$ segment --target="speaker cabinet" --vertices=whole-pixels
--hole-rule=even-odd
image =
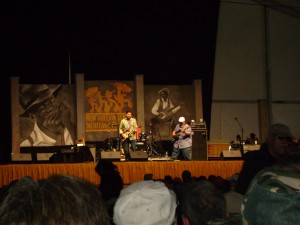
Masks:
[[[242,159],[241,152],[240,150],[234,150],[230,151],[222,151],[220,156],[221,160],[240,160]]]
[[[113,161],[120,161],[120,156],[121,158],[120,151],[115,151],[117,152],[111,151],[101,151],[100,155],[101,159],[105,159]]]
[[[141,151],[130,151],[131,160],[134,161],[148,161],[148,156],[147,152]]]
[[[192,160],[197,160],[206,161],[208,160],[207,147],[207,132],[203,130],[204,131],[194,128],[196,129],[192,129],[194,133],[193,137],[192,138],[193,141],[192,146]]]
[[[140,141],[137,141],[136,144],[136,150],[141,151],[146,150],[145,147],[145,146],[144,142]]]

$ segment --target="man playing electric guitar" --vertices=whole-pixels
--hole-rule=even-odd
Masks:
[[[121,140],[123,145],[125,157],[125,160],[128,161],[131,159],[129,148],[133,151],[136,150],[136,136],[135,134],[138,128],[136,119],[132,117],[132,113],[131,111],[127,111],[126,113],[126,117],[121,120],[119,127],[119,131]]]
[[[191,128],[186,122],[184,117],[180,117],[178,121],[180,123],[176,125],[176,126],[172,133],[174,142],[173,147],[172,155],[171,156],[171,160],[177,160],[180,153],[181,152],[182,152],[183,158],[186,160],[192,160],[192,135],[193,133]]]

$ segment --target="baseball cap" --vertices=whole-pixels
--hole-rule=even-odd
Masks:
[[[114,207],[113,220],[116,225],[158,225],[156,224],[164,225],[168,225],[172,224],[175,220],[176,202],[176,196],[174,192],[166,187],[165,183],[158,181],[147,180],[145,181],[140,181],[132,184],[122,190],[119,197],[116,202]]]
[[[272,125],[271,125],[269,129],[269,133],[275,135],[279,137],[286,137],[293,138],[293,134],[292,136],[290,129],[287,125],[279,123],[277,123]]]
[[[185,118],[184,117],[180,117],[178,121],[180,122],[184,122],[185,120]]]

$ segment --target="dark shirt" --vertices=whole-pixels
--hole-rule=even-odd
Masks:
[[[268,150],[268,146],[266,143],[262,144],[260,150],[247,152],[244,156],[244,162],[236,184],[235,191],[236,191],[244,195],[245,195],[246,191],[247,191],[248,187],[252,180],[259,171],[266,167],[272,166],[275,163],[276,159],[270,155],[270,154]]]

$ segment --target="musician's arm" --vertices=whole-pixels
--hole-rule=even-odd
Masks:
[[[173,129],[172,135],[173,137],[177,136],[177,134],[180,130],[179,124],[178,126],[177,124],[174,130]]]
[[[175,129],[172,133],[172,136],[177,136]]]
[[[191,135],[192,133],[191,127],[188,128],[183,131],[183,133],[187,135]]]

